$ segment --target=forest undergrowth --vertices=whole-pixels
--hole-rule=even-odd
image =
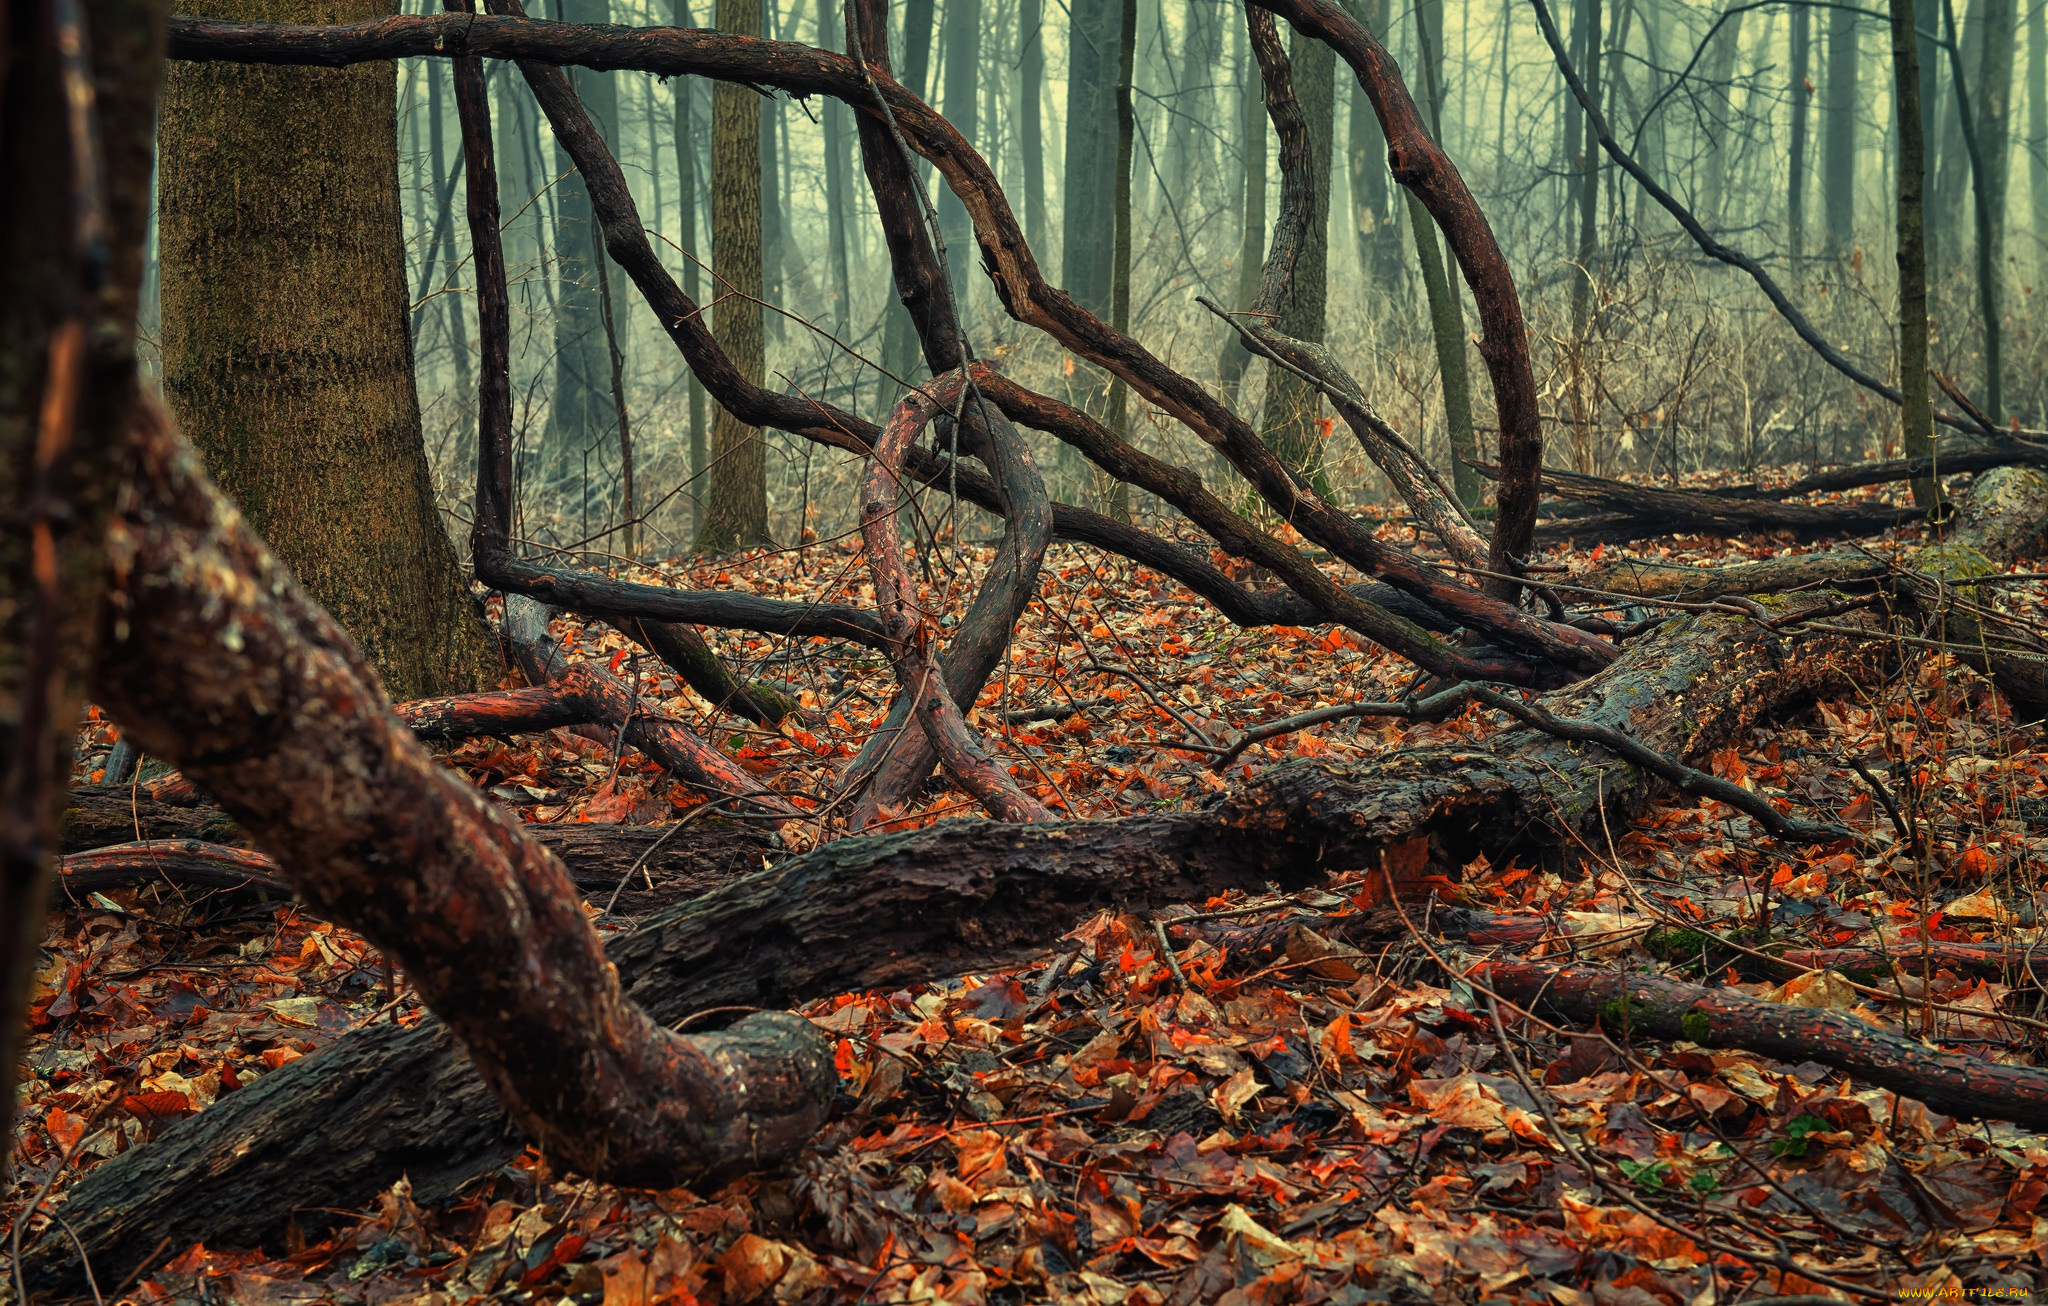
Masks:
[[[1499,1301],[1610,1305],[2023,1294],[2048,1282],[2048,1139],[2005,1123],[1957,1121],[1823,1066],[1637,1036],[1624,1001],[1591,1031],[1554,1026],[1494,997],[1471,968],[1488,957],[1579,959],[1829,1010],[1993,1063],[2048,1066],[2048,985],[2016,956],[2046,959],[2038,866],[2048,843],[2048,737],[1942,651],[1903,647],[1893,676],[1759,729],[1712,756],[1712,770],[1805,819],[1837,821],[1871,836],[1865,845],[1781,845],[1721,803],[1675,796],[1556,853],[1493,864],[1483,856],[1389,901],[1405,852],[1302,893],[1218,897],[1154,917],[1110,911],[1080,922],[1025,968],[817,1001],[803,1011],[835,1040],[841,1090],[833,1122],[796,1166],[704,1192],[620,1190],[559,1172],[533,1150],[444,1206],[420,1206],[401,1182],[368,1211],[309,1214],[279,1249],[160,1248],[140,1282],[96,1285],[103,1301],[282,1303],[921,1301],[1223,1302]],[[56,1194],[92,1167],[357,1027],[425,1014],[373,947],[291,903],[166,884],[72,894],[50,915],[8,1217],[47,1186]],[[1059,816],[1108,817],[1196,804],[1290,757],[1368,757],[1412,743],[1479,744],[1507,725],[1481,706],[1438,725],[1355,718],[1274,736],[1221,761],[1246,731],[1307,710],[1412,693],[1413,670],[1340,630],[1235,629],[1170,580],[1057,544],[1009,653],[974,712],[993,755]],[[722,715],[610,627],[555,624],[570,659],[600,659],[655,706],[694,724],[807,815],[776,836],[793,853],[835,833],[821,795],[886,712],[894,683],[880,658],[840,644],[706,632],[737,673],[785,687],[803,708],[776,730]],[[440,748],[445,763],[537,823],[727,821],[645,758],[560,730]],[[634,570],[633,579],[872,605],[855,539]],[[612,887],[589,891],[586,909],[607,934],[689,888],[641,868],[627,912]],[[1798,552],[1783,543],[1697,537],[1637,548],[1641,555],[1710,565]],[[941,537],[925,586],[966,588],[990,551]],[[975,814],[974,803],[935,780],[896,828]],[[94,719],[82,732],[78,783],[96,781],[114,732]],[[2014,613],[2038,619],[2048,585],[2020,579],[2002,591]],[[1940,945],[1958,960],[1913,971],[1883,961]],[[1920,542],[1917,526],[1866,544],[1880,557]],[[135,793],[167,793],[177,779],[144,771]],[[1412,544],[1413,528],[1387,519],[1382,536]],[[1787,961],[1828,948],[1831,969]],[[1626,623],[1657,610],[1604,609]]]

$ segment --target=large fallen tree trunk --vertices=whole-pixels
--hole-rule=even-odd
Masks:
[[[1412,874],[1453,873],[1479,851],[1496,857],[1598,837],[1602,817],[1623,818],[1649,798],[1655,782],[1597,749],[1516,728],[1479,745],[1415,747],[1340,767],[1296,760],[1203,809],[1106,821],[1011,824],[965,819],[900,834],[839,841],[666,910],[610,948],[631,999],[664,1024],[718,1006],[782,1007],[815,997],[1018,963],[1043,952],[1060,932],[1103,907],[1142,912],[1228,890],[1305,884],[1329,871],[1375,866],[1395,846]],[[73,1188],[65,1214],[101,1272],[124,1272],[154,1245],[247,1244],[274,1235],[296,1213],[357,1207],[405,1173],[423,1198],[446,1197],[466,1179],[502,1163],[520,1144],[496,1102],[439,1023],[407,1029],[371,1028],[272,1074],[89,1175]],[[1554,714],[1620,727],[1658,751],[1696,762],[1753,723],[1875,674],[1876,645],[1840,636],[1779,634],[1736,619],[1686,617],[1640,643],[1606,672],[1539,700]],[[57,1283],[76,1273],[76,1257],[53,1243],[37,1252],[38,1282]]]

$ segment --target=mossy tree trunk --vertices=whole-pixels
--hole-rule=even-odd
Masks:
[[[346,70],[182,63],[168,69],[158,125],[164,391],[171,408],[215,477],[304,586],[351,633],[396,699],[477,690],[496,681],[500,660],[438,513],[425,455],[409,334],[396,151],[394,65],[379,62]],[[189,10],[223,18],[280,22],[351,22],[393,14],[384,0],[202,0]]]

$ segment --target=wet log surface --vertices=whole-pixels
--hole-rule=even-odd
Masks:
[[[1601,805],[1624,817],[1652,792],[1642,773],[1591,748],[1516,729],[1469,747],[1419,747],[1340,766],[1298,761],[1271,768],[1245,789],[1200,809],[1116,820],[1013,825],[983,820],[956,820],[913,832],[838,841],[666,909],[608,947],[631,999],[663,1024],[720,1005],[783,1007],[820,996],[984,970],[1044,953],[1062,932],[1104,907],[1143,912],[1229,890],[1312,884],[1329,871],[1378,866],[1383,850],[1426,840],[1431,870],[1454,869],[1480,850],[1497,857],[1598,828]],[[349,1035],[96,1170],[73,1188],[65,1213],[102,1273],[124,1273],[159,1243],[242,1246],[276,1236],[294,1214],[359,1207],[404,1174],[424,1201],[441,1198],[510,1157],[519,1144],[483,1082],[435,1020],[404,1031],[381,1027]],[[1626,728],[1651,747],[1695,761],[1751,724],[1871,673],[1869,644],[1839,638],[1778,636],[1735,621],[1680,619],[1602,674],[1542,698],[1553,712]],[[76,1273],[77,1255],[52,1243],[38,1251],[36,1282],[55,1287]]]

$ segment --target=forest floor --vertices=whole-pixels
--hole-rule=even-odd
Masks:
[[[1358,931],[1381,897],[1362,874],[1298,894],[1218,898],[1160,920],[1108,913],[1080,923],[1027,968],[820,1001],[805,1012],[836,1039],[843,1091],[834,1121],[800,1165],[707,1192],[622,1190],[555,1173],[532,1151],[447,1206],[422,1209],[402,1182],[377,1205],[269,1252],[165,1247],[139,1283],[99,1285],[104,1300],[294,1303],[901,1301],[1264,1302],[1471,1301],[1672,1306],[1814,1294],[2017,1296],[2048,1285],[2048,1138],[1999,1123],[1960,1123],[1816,1065],[1509,1020],[1505,1045],[1461,971],[1490,951],[1407,931]],[[1920,848],[1806,849],[1774,844],[1721,804],[1677,798],[1549,862],[1469,865],[1435,887],[1442,905],[1541,919],[1544,940],[1513,951],[1656,969],[1786,1003],[1827,1007],[1993,1061],[2045,1065],[2044,985],[2030,975],[1855,981],[1828,970],[1773,984],[1731,956],[1671,943],[1687,928],[1811,946],[2040,941],[2048,831],[2048,737],[2014,721],[1976,677],[1935,655],[1859,699],[1828,702],[1714,756],[1714,772],[1818,815],[1890,837],[1886,815],[1850,763],[1865,759],[1928,832]],[[90,895],[51,912],[8,1217],[31,1199],[357,1026],[423,1015],[366,942],[293,906],[155,887]],[[1482,710],[1436,726],[1355,720],[1270,740],[1212,774],[1213,750],[1252,725],[1329,703],[1400,696],[1411,673],[1343,632],[1234,629],[1184,591],[1143,571],[1056,545],[1011,656],[975,713],[993,751],[1062,816],[1104,816],[1192,803],[1284,757],[1377,753],[1410,742],[1483,739],[1498,721]],[[777,731],[718,718],[713,736],[801,807],[820,802],[891,698],[887,667],[847,647],[712,634],[736,665],[796,689],[808,716]],[[638,759],[563,731],[443,749],[453,766],[533,821],[666,822],[697,801]],[[863,573],[852,540],[658,571],[668,582],[862,601]],[[710,719],[707,706],[611,630],[560,624],[573,655],[604,659],[679,716]],[[1785,553],[1783,545],[1692,538],[1641,549],[1675,561],[1722,562]],[[938,784],[902,824],[974,814],[968,799]],[[112,730],[90,722],[78,778],[91,780]],[[940,586],[979,570],[948,545],[929,579]],[[2013,586],[2017,610],[2038,615],[2048,586]],[[630,927],[598,898],[588,909],[602,932]],[[794,852],[818,837],[799,824],[783,836]]]

